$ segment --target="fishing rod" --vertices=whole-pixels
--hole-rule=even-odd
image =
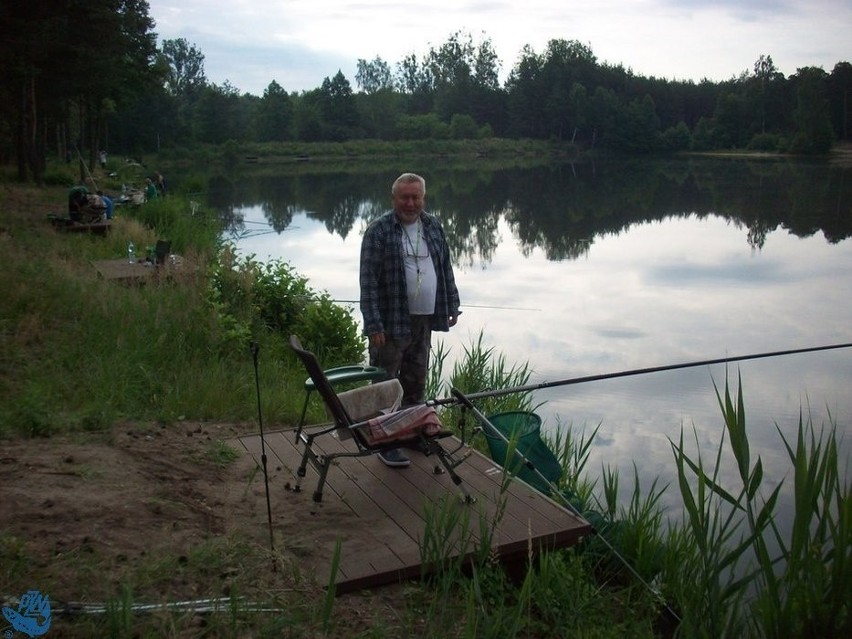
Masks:
[[[474,406],[471,400],[473,394],[466,395],[457,389],[452,387],[451,392],[454,402],[460,404],[466,409],[471,411],[476,420],[487,427],[490,433],[496,434],[522,463],[527,468],[533,472],[550,490],[550,497],[562,503],[570,512],[584,521],[586,520],[582,513],[573,505],[557,486],[540,471],[531,460],[520,451],[517,445],[513,446],[508,437],[492,424],[488,418]],[[660,592],[652,587],[638,572],[624,556],[597,530],[592,527],[597,537],[625,568],[651,593],[656,597],[675,621],[679,623],[681,619],[668,603]]]
[[[463,304],[461,308],[471,308],[490,309],[501,310],[524,311],[540,312],[543,309],[537,308],[516,307],[510,306],[493,306],[487,305]],[[356,300],[334,299],[333,302],[338,303],[345,303],[356,304],[360,303],[360,300]]]
[[[272,519],[269,485],[267,467],[267,458],[265,448],[265,441],[263,429],[258,368],[258,361],[259,347],[257,341],[251,341],[250,346],[253,360],[255,376],[258,416],[260,430],[261,450],[261,458],[262,468],[265,484],[266,499],[270,548],[270,555],[272,566],[272,571],[276,573],[276,566],[274,558],[274,549]]]
[[[517,393],[528,392],[555,387],[623,377],[633,376],[694,367],[782,356],[812,352],[841,349],[852,347],[852,343],[841,343],[828,345],[759,353],[659,366],[628,370],[624,371],[592,375],[499,389],[493,389],[467,394],[466,397],[471,400]],[[452,404],[457,402],[456,398],[429,399],[430,404],[435,405]]]
[[[96,181],[94,177],[90,171],[81,153],[76,144],[73,144],[75,150],[79,159],[80,163],[84,168],[89,180],[91,181],[96,191],[98,190],[98,186]]]

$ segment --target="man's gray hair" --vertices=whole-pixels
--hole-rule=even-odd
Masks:
[[[426,183],[423,177],[414,173],[403,173],[395,180],[392,186],[392,195],[396,195],[399,184],[419,183],[425,196],[426,188]]]

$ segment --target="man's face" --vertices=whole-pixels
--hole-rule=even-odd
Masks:
[[[424,207],[425,197],[424,193],[420,184],[416,182],[410,183],[402,183],[398,184],[395,195],[393,193],[393,207],[399,220],[405,224],[410,224],[416,221]]]

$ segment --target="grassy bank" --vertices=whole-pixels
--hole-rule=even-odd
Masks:
[[[1,266],[5,275],[0,286],[4,302],[0,317],[4,365],[0,375],[0,435],[40,435],[77,430],[97,430],[121,419],[173,421],[179,418],[251,421],[256,417],[253,364],[248,345],[253,338],[260,344],[260,380],[280,380],[265,393],[265,412],[275,422],[288,423],[297,413],[303,377],[284,345],[286,329],[275,316],[305,314],[305,321],[344,335],[350,344],[359,340],[345,313],[310,289],[309,284],[283,266],[238,262],[218,243],[219,225],[217,214],[175,196],[134,208],[118,208],[109,233],[104,237],[82,233],[59,233],[48,222],[48,213],[64,214],[67,189],[59,187],[6,186],[0,195]],[[183,265],[165,277],[149,278],[142,287],[99,278],[95,261],[126,258],[128,242],[133,242],[140,256],[159,239],[168,239]],[[299,294],[302,304],[287,303],[291,294]],[[338,356],[352,357],[352,348]],[[328,325],[336,320],[343,328]]]

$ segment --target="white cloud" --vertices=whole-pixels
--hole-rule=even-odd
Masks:
[[[739,0],[606,0],[594,3],[571,0],[528,0],[522,3],[438,1],[415,3],[357,2],[342,0],[235,1],[222,7],[210,0],[150,0],[150,11],[161,39],[184,37],[204,52],[207,78],[219,85],[227,79],[238,89],[260,95],[273,78],[290,91],[315,88],[340,68],[353,84],[357,59],[379,56],[392,65],[411,52],[421,55],[459,29],[470,33],[478,43],[484,35],[491,39],[507,74],[525,44],[541,53],[550,39],[576,40],[590,46],[600,62],[625,65],[639,75],[683,79],[721,81],[749,70],[760,55],[770,54],[778,69],[789,76],[802,66],[821,66],[829,72],[838,61],[852,61],[852,46],[848,33],[852,20],[852,4],[847,0],[819,0],[806,4],[772,0],[744,3]]]

